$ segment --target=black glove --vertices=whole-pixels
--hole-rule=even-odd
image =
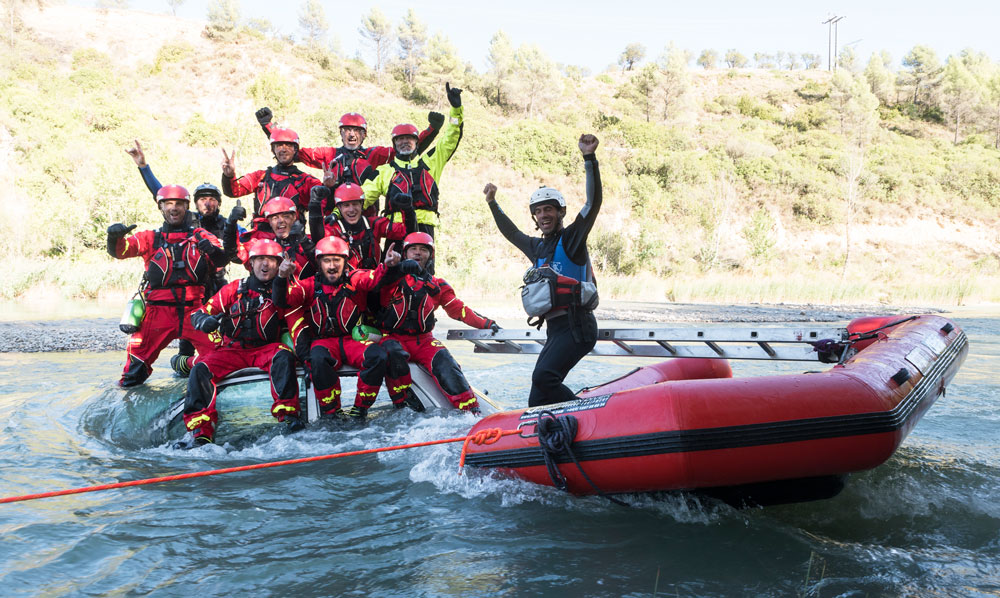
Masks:
[[[207,238],[203,237],[197,242],[197,246],[200,252],[209,255],[213,254],[220,249]]]
[[[408,194],[399,193],[392,196],[390,201],[391,207],[393,211],[404,211],[412,209],[412,195]]]
[[[301,221],[297,220],[291,225],[290,229],[289,238],[293,240],[300,240],[304,237],[305,233],[305,229],[304,225]]]
[[[268,107],[263,107],[255,112],[255,116],[259,124],[263,126],[264,125],[269,124],[272,120],[273,115],[271,109]]]
[[[216,318],[200,310],[193,313],[190,318],[192,326],[198,330],[207,333],[211,333],[217,330],[220,325],[220,321]]]
[[[487,319],[485,329],[488,329],[495,333],[498,332],[501,328],[496,322],[496,321],[491,319]]]
[[[247,215],[246,209],[241,205],[241,201],[238,199],[236,204],[231,211],[228,220],[234,223],[241,220],[245,219]]]
[[[127,227],[123,224],[119,223],[115,223],[108,227],[107,232],[109,239],[114,239],[116,240],[124,237],[131,231],[138,227],[136,224]]]
[[[452,88],[448,82],[446,82],[446,91],[448,100],[452,107],[459,107],[462,105],[461,98],[462,89],[458,88]]]
[[[404,274],[411,275],[416,275],[420,273],[422,269],[419,264],[416,260],[406,259],[401,261],[399,265],[400,269]]]
[[[432,129],[438,130],[442,127],[446,117],[442,114],[437,112],[432,111],[428,113],[428,122]]]
[[[329,198],[332,190],[324,185],[315,185],[310,192],[310,208],[314,203],[321,206],[323,202]]]

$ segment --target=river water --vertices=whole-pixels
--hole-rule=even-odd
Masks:
[[[370,596],[374,597],[527,596],[639,597],[644,596],[956,596],[1000,596],[1000,382],[1000,318],[960,314],[955,320],[969,334],[970,354],[958,376],[886,465],[849,477],[845,491],[829,500],[741,510],[688,493],[628,497],[629,509],[597,497],[577,498],[519,481],[456,473],[461,445],[452,444],[139,487],[0,505],[0,596]],[[150,433],[150,424],[169,401],[183,393],[184,381],[170,376],[164,356],[146,387],[127,392],[114,387],[124,357],[118,352],[0,353],[0,497],[461,436],[473,425],[473,415],[379,410],[366,428],[319,425],[289,437],[278,433],[265,414],[269,400],[235,402],[218,431],[222,444],[180,453],[167,448],[166,435]],[[467,345],[451,344],[472,383],[504,407],[524,406],[533,357],[477,355]],[[631,361],[589,358],[567,380],[574,387],[597,384],[641,364]],[[736,376],[773,373],[773,364],[733,363]]]

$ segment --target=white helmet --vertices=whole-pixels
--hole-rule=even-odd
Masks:
[[[553,202],[561,208],[566,208],[566,203],[564,197],[559,191],[553,188],[543,186],[531,194],[529,202],[529,210],[533,210],[534,207],[539,204]]]

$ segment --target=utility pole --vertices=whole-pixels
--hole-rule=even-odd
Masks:
[[[828,71],[836,70],[837,35],[837,23],[847,16],[837,16],[835,15],[830,17],[821,24],[828,24]]]

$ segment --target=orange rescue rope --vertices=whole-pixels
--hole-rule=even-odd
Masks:
[[[498,428],[482,430],[474,434],[461,437],[347,452],[227,468],[152,478],[33,494],[0,498],[0,504],[33,500],[52,497],[145,485],[246,471],[334,459],[338,458],[459,442],[464,442],[460,462],[460,474],[465,460],[466,452],[470,442],[477,444],[492,444],[504,436],[521,433],[519,430],[502,430]]]

